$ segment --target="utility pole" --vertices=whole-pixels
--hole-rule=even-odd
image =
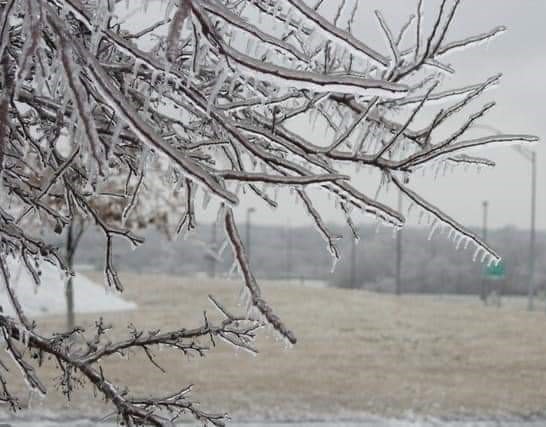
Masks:
[[[488,211],[488,206],[489,202],[488,201],[484,201],[482,202],[483,210],[482,233],[482,238],[486,243],[487,239],[487,231]]]
[[[210,250],[215,253],[216,253],[217,249],[217,225],[214,221],[211,225],[211,237]],[[216,260],[215,256],[211,256],[214,254],[210,254],[209,263],[210,261],[209,268],[209,276],[214,279],[216,272],[216,264],[217,260]]]
[[[352,237],[351,235],[351,251],[350,272],[350,288],[354,289],[355,287],[356,289],[356,249],[357,251],[356,244],[356,240],[353,235]]]
[[[291,280],[292,278],[292,233],[291,226],[290,222],[288,222],[286,228],[286,272],[287,280]]]
[[[531,220],[530,241],[529,256],[528,287],[528,309],[529,311],[533,310],[534,286],[535,251],[536,241],[535,231],[536,213],[536,152],[532,151],[530,156],[531,166]]]
[[[488,209],[488,201],[482,201],[483,210],[482,231],[482,238],[484,242],[487,242],[487,231]],[[485,304],[487,303],[486,286],[486,279],[482,272],[481,283],[480,298]]]
[[[402,229],[398,229],[396,236],[396,286],[395,291],[396,295],[401,295],[401,274],[402,252]],[[402,212],[402,193],[400,190],[398,200],[398,212]]]
[[[246,214],[246,228],[245,243],[247,255],[248,260],[250,261],[251,255],[251,231],[251,227],[250,220],[251,214],[255,212],[255,208],[252,207],[247,209]]]

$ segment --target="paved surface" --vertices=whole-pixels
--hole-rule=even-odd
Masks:
[[[344,422],[334,422],[330,421],[316,422],[260,422],[230,423],[229,426],[234,427],[324,427],[328,426],[335,427],[442,427],[543,427],[546,421],[533,421],[529,422],[523,421],[459,421],[449,422],[437,420],[421,421],[388,420],[386,419],[371,418],[367,420]],[[77,427],[118,427],[114,424],[108,424],[73,420],[65,422],[53,421],[25,421],[12,422],[8,424],[0,424],[0,427],[66,427],[70,426]],[[192,426],[201,424],[185,423],[180,426]]]

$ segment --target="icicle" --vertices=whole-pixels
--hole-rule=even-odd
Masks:
[[[29,343],[30,337],[29,331],[24,326],[20,325],[18,329],[19,331],[19,335],[21,344],[25,347],[28,347]]]
[[[417,220],[418,225],[421,225],[424,215],[424,211],[420,211],[418,218],[418,222]]]
[[[175,1],[173,0],[168,0],[165,10],[164,19],[165,20],[169,19],[170,16],[174,9],[175,3]]]
[[[461,234],[457,236],[456,237],[456,244],[455,249],[458,250],[459,250],[461,244],[463,240],[463,235]]]
[[[287,12],[285,16],[285,18],[283,30],[285,34],[289,33],[290,31],[290,25],[291,27],[293,17],[292,16],[293,12],[293,8],[291,7],[290,7]]]
[[[283,348],[286,350],[292,349],[293,348],[293,344],[285,337],[286,336],[280,335],[280,338],[283,344]],[[276,335],[279,336],[279,334]]]
[[[229,45],[232,47],[236,46],[237,36],[237,31],[233,30],[232,29],[229,40]]]
[[[435,218],[432,224],[428,237],[428,240],[431,240],[438,226],[438,222]]]
[[[122,132],[124,126],[122,121],[120,118],[116,123],[114,129],[112,133],[111,142],[113,147],[119,144],[119,139]]]
[[[131,82],[133,82],[133,87],[137,81],[138,77],[139,68],[141,67],[141,62],[137,59],[136,58],[134,65],[133,63],[133,68],[131,78]]]
[[[411,215],[414,205],[413,201],[412,203],[411,201],[408,206],[407,213],[407,217],[409,217]]]
[[[255,42],[254,38],[250,37],[247,40],[246,48],[245,53],[247,54],[251,54],[251,53],[255,48]]]
[[[337,265],[339,261],[339,258],[333,254],[332,253],[331,259],[332,263],[331,265],[330,272],[332,275],[335,271]]]
[[[244,311],[247,313],[253,305],[252,302],[252,297],[250,293],[246,287],[243,288],[241,295],[241,305]]]
[[[301,35],[304,32],[302,31],[304,24],[304,20],[300,18],[299,22],[297,24],[297,28],[296,32]]]
[[[432,219],[432,215],[428,212],[426,212],[426,221],[427,225],[432,225],[431,223]]]
[[[228,245],[228,243],[227,239],[224,239],[224,240],[220,246],[216,254],[218,258],[221,258],[224,252]]]
[[[237,262],[233,262],[233,263],[229,270],[227,275],[228,279],[232,279],[236,272],[238,268]]]
[[[202,209],[205,210],[208,206],[211,199],[211,195],[209,191],[204,191],[202,203]]]
[[[476,261],[478,256],[482,249],[480,246],[477,246],[473,255],[472,261],[474,262]]]
[[[490,255],[489,259],[487,263],[487,267],[490,268],[494,264],[496,260],[494,256]]]
[[[434,176],[434,177],[435,182],[438,178],[439,172],[440,172],[440,168],[439,164],[437,164],[435,165]]]
[[[249,320],[253,320],[260,321],[263,316],[260,312],[253,304],[249,304],[249,305],[246,311],[246,315],[245,317]]]

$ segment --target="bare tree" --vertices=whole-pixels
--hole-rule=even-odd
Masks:
[[[170,186],[165,184],[157,174],[149,170],[145,177],[142,169],[139,177],[135,177],[134,185],[128,179],[127,182],[117,182],[118,186],[111,185],[94,194],[90,204],[102,219],[111,224],[117,223],[136,231],[152,226],[161,232],[166,238],[170,238],[176,233],[175,214],[184,209],[183,200],[170,190]],[[67,218],[69,222],[65,229],[65,250],[63,254],[67,268],[70,272],[74,272],[76,252],[82,237],[87,228],[93,224],[93,219],[80,214],[76,210]],[[67,330],[73,330],[75,325],[73,274],[67,276],[65,289],[67,308]],[[47,201],[56,208],[60,208],[61,199],[52,197]],[[127,196],[130,195],[130,200],[127,204]]]
[[[442,89],[443,81],[454,71],[447,61],[450,52],[490,40],[503,31],[502,27],[460,40],[448,40],[448,31],[460,2],[442,0],[438,11],[431,11],[432,29],[426,32],[421,0],[415,15],[396,33],[377,10],[378,29],[386,38],[387,54],[380,53],[353,35],[352,29],[361,1],[340,1],[334,18],[323,16],[323,0],[312,6],[302,0],[182,0],[165,2],[165,15],[134,30],[130,17],[120,18],[125,7],[140,10],[151,2],[60,0],[1,0],[0,53],[2,68],[0,107],[1,186],[0,229],[1,274],[18,318],[0,315],[0,325],[7,349],[32,389],[45,393],[35,361],[52,355],[63,372],[61,386],[69,398],[77,379],[93,385],[113,406],[122,424],[167,426],[187,412],[205,423],[222,425],[225,416],[205,413],[192,403],[188,387],[164,397],[140,399],[105,377],[99,361],[130,349],[143,351],[156,366],[152,348],[163,343],[174,351],[204,353],[219,338],[251,351],[256,330],[265,323],[291,344],[297,339],[262,297],[238,230],[233,208],[248,191],[258,195],[264,203],[276,208],[275,188],[289,187],[317,227],[334,259],[340,258],[335,236],[327,229],[309,188],[332,195],[345,215],[355,238],[359,238],[350,216],[355,208],[397,228],[405,223],[403,214],[358,189],[356,177],[346,172],[351,165],[380,172],[382,186],[396,186],[414,207],[429,217],[432,229],[443,228],[457,244],[474,245],[476,256],[493,263],[499,256],[486,244],[408,186],[411,173],[426,167],[441,168],[452,165],[493,165],[489,160],[467,154],[468,150],[486,145],[536,141],[536,137],[513,134],[468,137],[471,127],[495,105],[491,102],[468,114],[467,107],[498,82],[500,76],[456,89]],[[9,255],[21,261],[39,284],[35,260],[50,262],[69,272],[67,261],[52,246],[23,227],[24,218],[62,230],[81,217],[93,222],[105,233],[105,282],[119,291],[124,290],[112,260],[113,239],[125,239],[135,246],[144,243],[122,218],[106,214],[93,203],[98,196],[129,211],[142,187],[139,182],[153,170],[164,176],[161,186],[183,195],[186,210],[180,214],[179,231],[196,227],[196,199],[218,199],[219,215],[241,276],[248,312],[243,316],[232,315],[211,296],[211,301],[225,319],[214,325],[205,318],[202,326],[165,332],[133,330],[126,340],[109,342],[105,325],[99,321],[95,331],[72,330],[52,336],[43,336],[38,324],[27,318],[10,283]],[[322,140],[309,140],[293,124],[306,119],[326,126]],[[18,402],[3,379],[1,398],[16,409]],[[462,125],[445,138],[445,125],[455,116],[463,116]],[[74,348],[73,334],[85,335],[86,346]]]

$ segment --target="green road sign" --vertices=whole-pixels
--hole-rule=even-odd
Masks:
[[[493,263],[488,266],[485,267],[484,272],[484,276],[489,279],[503,279],[505,276],[505,272],[506,272],[504,263],[501,261],[498,263]]]

